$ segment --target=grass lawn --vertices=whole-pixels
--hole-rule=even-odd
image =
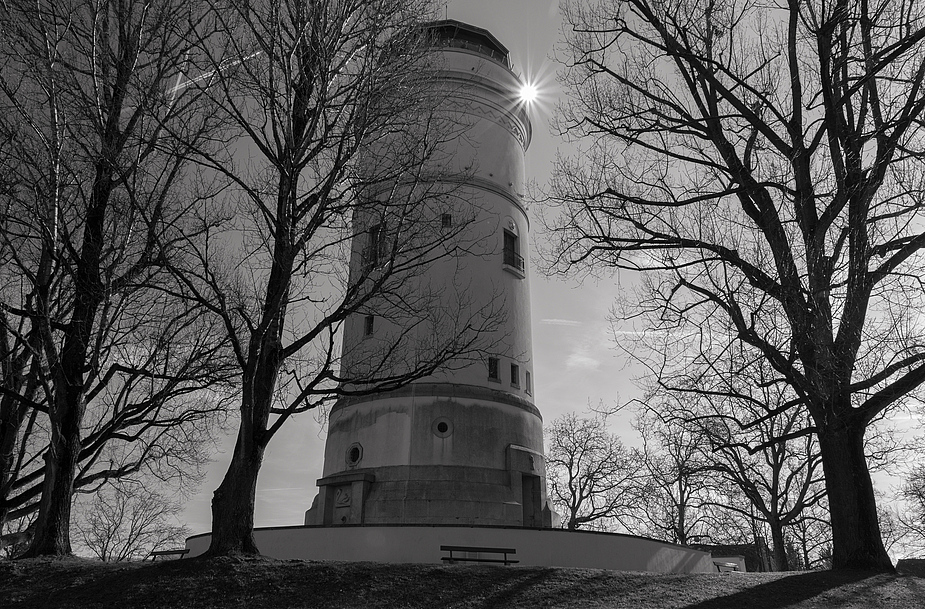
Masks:
[[[738,608],[765,609],[838,607],[857,609],[925,609],[925,577],[908,573],[885,575],[822,572],[769,574],[757,573],[727,573],[680,575],[559,568],[445,565],[398,565],[375,563],[335,563],[275,560],[264,558],[222,558],[209,560],[189,559],[147,563],[104,563],[80,559],[36,559],[0,563],[0,608],[88,608],[97,607],[190,609],[240,607],[293,608],[427,608],[440,609],[485,608],[674,608],[703,609]]]

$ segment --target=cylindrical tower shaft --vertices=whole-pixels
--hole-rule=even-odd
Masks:
[[[551,524],[546,495],[541,414],[534,404],[529,284],[528,219],[524,202],[524,156],[532,134],[528,114],[518,95],[522,84],[510,68],[507,50],[487,31],[450,20],[429,25],[437,69],[430,76],[435,91],[448,94],[440,100],[439,113],[453,118],[454,129],[442,145],[440,174],[458,176],[437,187],[427,213],[447,236],[447,249],[407,285],[434,313],[428,324],[413,316],[383,314],[373,299],[367,309],[350,316],[344,327],[342,366],[348,379],[381,361],[380,351],[397,333],[414,338],[403,345],[430,345],[434,335],[464,319],[483,319],[480,357],[459,359],[397,390],[341,400],[331,409],[323,475],[316,503],[306,516],[306,524],[467,524],[539,527]],[[376,264],[389,224],[386,216],[353,219],[365,224],[356,231],[352,272]],[[405,352],[388,360],[396,367],[412,366],[417,354],[408,346]],[[386,188],[367,196],[388,197]]]

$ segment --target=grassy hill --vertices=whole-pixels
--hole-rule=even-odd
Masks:
[[[920,609],[925,606],[925,578],[909,573],[886,575],[820,572],[771,574],[731,573],[680,575],[555,568],[444,565],[397,565],[373,563],[330,563],[249,558],[225,558],[208,560],[195,559],[152,563],[103,563],[79,559],[40,559],[0,563],[0,608],[91,608],[96,607],[193,609],[243,607],[294,608],[422,608],[447,609],[480,608],[561,608],[700,609],[741,608],[764,609],[840,607],[862,609]]]

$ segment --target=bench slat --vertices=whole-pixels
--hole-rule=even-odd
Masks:
[[[166,550],[154,551],[150,552],[148,556],[152,557],[152,561],[155,561],[157,557],[162,556],[169,556],[174,555],[182,557],[189,553],[191,549],[185,548],[187,549]]]
[[[457,551],[474,552],[497,553],[515,554],[517,549],[505,548],[479,547],[461,546],[448,546],[444,545],[439,548],[443,551]]]
[[[442,561],[455,562],[476,562],[493,563],[510,564],[519,563],[519,560],[509,559],[498,559],[476,558],[452,557],[442,557]]]
[[[461,562],[497,563],[507,565],[518,563],[520,561],[508,558],[508,554],[516,554],[516,549],[510,548],[476,547],[478,546],[459,546],[443,545],[439,548],[445,552],[449,552],[449,556],[441,557],[443,561],[452,563]],[[459,556],[453,556],[453,552],[496,554],[502,554],[504,558],[475,558]]]

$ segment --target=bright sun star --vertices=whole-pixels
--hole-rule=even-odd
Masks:
[[[530,83],[526,83],[521,87],[520,94],[520,98],[523,102],[530,103],[536,100],[538,92],[536,85]]]

